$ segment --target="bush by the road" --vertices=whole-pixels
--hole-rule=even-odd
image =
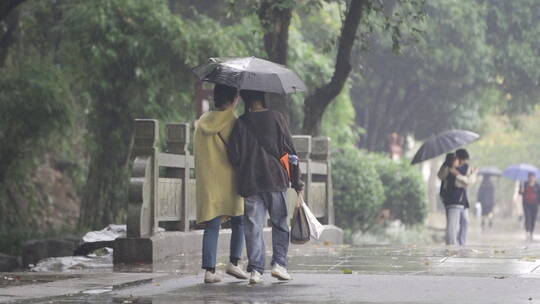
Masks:
[[[423,222],[427,212],[425,186],[419,171],[407,163],[397,163],[383,155],[371,154],[355,148],[345,148],[333,155],[333,172],[335,216],[337,225],[353,233],[358,231],[365,232],[377,226],[379,217],[384,209],[390,210],[390,219],[399,219],[403,224],[411,226]]]
[[[419,171],[408,163],[404,162],[399,163],[393,161],[383,155],[369,154],[369,158],[379,175],[384,188],[385,198],[383,209],[389,209],[391,219],[399,219],[404,225],[415,225],[423,222],[426,216],[427,210],[425,185]]]
[[[333,155],[333,170],[332,174],[334,191],[335,220],[337,225],[345,229],[353,232],[358,231],[367,231],[375,226],[377,218],[385,201],[384,189],[375,167],[372,163],[361,150],[354,148],[346,148]]]

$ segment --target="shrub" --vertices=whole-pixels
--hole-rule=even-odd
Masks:
[[[376,221],[385,200],[384,190],[378,174],[374,166],[365,154],[361,150],[354,148],[346,148],[336,153],[333,157],[333,168],[332,175],[334,186],[334,200],[336,224],[342,228],[347,230],[364,232],[372,228],[376,223]]]
[[[30,177],[46,149],[61,142],[61,137],[71,125],[72,115],[69,96],[66,92],[65,82],[58,68],[53,65],[36,62],[27,62],[16,69],[0,75],[0,230],[16,227],[25,227],[35,224],[33,217],[39,216],[34,209],[39,202],[35,187]]]
[[[369,158],[379,175],[385,192],[385,200],[383,206],[384,209],[388,209],[392,218],[401,220],[404,225],[412,225],[422,223],[426,216],[427,210],[425,185],[419,171],[408,163],[397,163],[382,155],[370,154]]]

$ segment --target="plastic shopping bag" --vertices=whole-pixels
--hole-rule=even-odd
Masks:
[[[324,227],[318,220],[311,211],[306,203],[304,202],[303,197],[300,197],[302,207],[306,216],[310,232],[311,239],[313,239],[318,240],[322,233],[325,228]]]
[[[310,232],[308,222],[303,206],[298,202],[294,210],[292,221],[290,237],[291,239],[291,243],[296,244],[304,244],[310,240]]]

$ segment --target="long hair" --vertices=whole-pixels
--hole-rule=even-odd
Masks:
[[[456,159],[456,154],[454,153],[449,153],[445,155],[447,156],[446,157],[443,165],[448,167],[452,167]]]

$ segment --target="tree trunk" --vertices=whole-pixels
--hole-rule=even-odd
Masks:
[[[351,62],[351,53],[356,39],[356,35],[363,12],[370,4],[370,0],[352,0],[347,11],[339,42],[334,73],[330,82],[321,87],[317,88],[314,93],[306,98],[304,106],[305,115],[303,128],[305,134],[318,135],[320,132],[320,125],[324,112],[333,99],[339,95],[352,69]]]
[[[263,40],[265,50],[269,60],[283,65],[287,65],[288,53],[288,45],[289,27],[291,22],[293,3],[289,0],[262,0],[258,12],[259,19],[264,32]],[[273,109],[283,113],[288,121],[290,114],[290,106],[289,101],[285,96],[273,95],[268,98],[269,106]]]
[[[0,21],[3,21],[15,8],[27,0],[3,0],[1,1],[0,2]]]
[[[0,19],[0,27],[4,26],[5,30],[0,36],[0,67],[3,67],[5,65],[5,61],[7,57],[9,49],[15,41],[15,34],[18,28],[19,22],[19,16],[20,14],[18,10]]]
[[[104,98],[99,101],[89,123],[91,134],[94,134],[94,149],[90,161],[87,182],[81,203],[79,226],[85,228],[100,229],[119,220],[119,216],[127,205],[127,191],[129,147],[132,131],[132,119],[122,108],[122,102],[115,102],[108,98]]]

